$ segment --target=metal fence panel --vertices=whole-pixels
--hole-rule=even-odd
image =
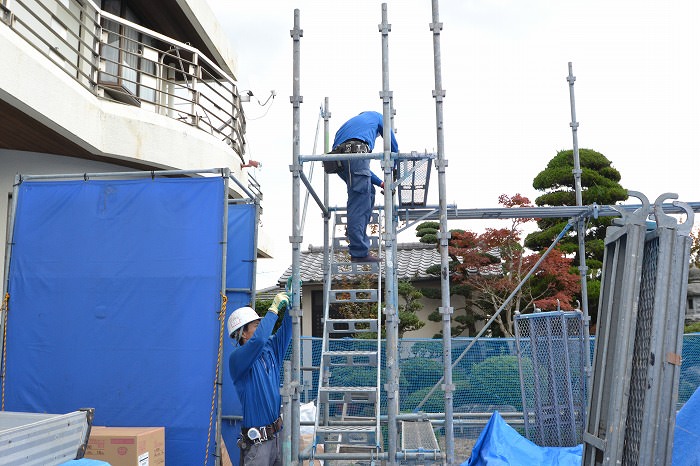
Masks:
[[[555,311],[516,315],[514,320],[520,372],[525,436],[540,446],[574,446],[580,444],[584,423],[586,403],[585,388],[585,371],[586,343],[581,311]]]

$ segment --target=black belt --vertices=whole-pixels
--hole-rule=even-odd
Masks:
[[[336,146],[331,153],[369,153],[369,146],[366,142],[359,139],[349,139],[344,141]]]
[[[242,429],[242,436],[247,442],[251,443],[262,442],[267,440],[273,438],[274,434],[282,430],[283,421],[281,417],[278,417],[274,422],[266,426],[245,428]]]

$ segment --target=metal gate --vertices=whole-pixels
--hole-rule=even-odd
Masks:
[[[676,218],[663,214],[662,202],[677,195],[665,194],[658,198],[653,208],[642,194],[629,192],[643,200],[643,206],[632,214],[624,214],[607,232],[594,361],[594,371],[584,443],[584,465],[631,464],[670,464],[672,447],[681,352],[690,245],[690,234],[695,214],[686,203],[673,202],[686,211],[686,222],[678,224]],[[648,221],[651,215],[656,222]]]

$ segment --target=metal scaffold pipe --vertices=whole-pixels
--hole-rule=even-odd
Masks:
[[[454,432],[453,423],[454,393],[455,387],[452,380],[452,317],[454,310],[450,301],[450,275],[448,249],[450,233],[447,227],[447,189],[445,175],[446,167],[443,116],[443,108],[442,104],[445,97],[445,91],[442,87],[442,67],[440,45],[440,33],[442,26],[438,4],[438,0],[432,0],[432,22],[429,27],[433,34],[433,63],[435,71],[435,89],[432,94],[435,101],[435,126],[437,130],[437,158],[435,165],[438,175],[440,230],[437,237],[440,242],[440,275],[441,305],[439,310],[442,317],[442,357],[444,369],[443,376],[445,382],[443,386],[445,393],[445,447],[447,464],[451,465],[455,463],[454,450]]]
[[[387,187],[384,191],[384,214],[385,279],[386,349],[386,366],[388,370],[386,385],[388,423],[388,464],[395,466],[398,440],[396,415],[398,415],[399,402],[398,397],[399,393],[398,386],[399,381],[398,364],[398,315],[397,310],[398,302],[397,285],[394,279],[396,250],[395,235],[395,221],[393,209],[393,196],[392,189],[388,189],[392,184],[393,162],[391,158],[392,106],[392,94],[389,88],[389,81],[388,34],[392,28],[388,21],[387,4],[383,2],[381,6],[382,22],[379,26],[379,31],[382,37],[382,90],[380,94],[383,105],[383,142],[384,156],[383,160],[384,182]]]
[[[437,140],[437,159],[435,163],[438,173],[440,230],[438,234],[440,245],[441,267],[441,306],[439,310],[442,317],[444,378],[445,406],[445,424],[444,428],[445,436],[446,464],[450,465],[454,464],[453,396],[455,387],[453,383],[452,376],[451,318],[453,311],[450,300],[449,267],[448,245],[450,237],[447,225],[446,184],[445,169],[447,165],[444,149],[443,100],[445,96],[445,92],[442,86],[440,36],[442,24],[439,20],[439,13],[438,0],[432,0],[432,22],[430,26],[433,38],[434,75],[435,87],[433,94],[435,101]]]
[[[587,273],[588,269],[586,264],[585,249],[586,218],[579,216],[577,224],[577,233],[579,256],[579,269],[581,285],[581,309],[583,314],[584,340],[588,348],[590,340],[590,331],[589,327],[590,323],[587,292]],[[583,206],[582,196],[581,171],[578,141],[578,123],[576,119],[574,88],[575,77],[572,71],[572,63],[569,61],[567,80],[569,84],[570,103],[571,113],[571,121],[570,125],[572,130],[573,146],[573,155],[574,167],[573,171],[575,186],[576,206]],[[586,353],[585,362],[585,370],[588,384],[592,375],[591,366],[590,355]]]
[[[293,163],[290,167],[293,177],[292,192],[292,235],[289,240],[292,245],[292,277],[291,281],[292,303],[292,386],[287,388],[291,392],[290,446],[289,444],[290,456],[286,458],[292,466],[298,464],[300,436],[300,407],[299,403],[300,359],[301,354],[300,331],[301,308],[300,304],[300,247],[302,240],[300,229],[300,178],[302,167],[300,160],[300,106],[303,100],[300,94],[300,38],[304,35],[300,27],[300,9],[294,9],[294,29],[290,31],[293,42],[293,94],[290,98],[293,108],[293,133],[292,141]]]

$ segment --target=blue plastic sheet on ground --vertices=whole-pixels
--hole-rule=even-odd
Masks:
[[[488,466],[505,465],[516,466],[520,465],[527,466],[537,465],[542,466],[580,466],[582,459],[582,445],[571,447],[540,447],[524,437],[506,423],[496,410],[480,435],[472,451],[471,457],[461,466]]]
[[[700,445],[700,388],[698,388],[677,414],[674,435],[674,446],[672,460],[672,466],[700,466],[700,450],[697,445]]]

